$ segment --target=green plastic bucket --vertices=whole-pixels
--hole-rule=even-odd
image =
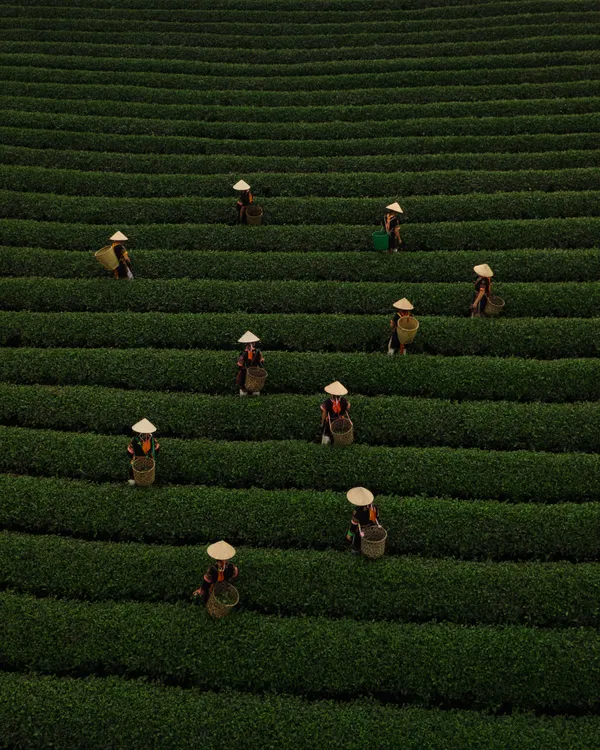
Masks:
[[[372,234],[374,246],[375,250],[389,250],[389,241],[387,232],[383,230],[377,230]]]

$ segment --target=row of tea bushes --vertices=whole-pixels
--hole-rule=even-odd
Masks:
[[[128,312],[126,327],[121,313],[41,313],[0,311],[0,343],[6,347],[77,348],[115,347],[125,349],[133,348],[239,350],[238,339],[245,330],[251,330],[261,337],[263,348],[298,352],[319,351],[343,353],[378,352],[385,356],[389,334],[388,319],[383,316],[353,316],[351,327],[344,315],[275,315],[232,313],[206,313],[202,314],[152,313],[152,325],[148,325],[148,314]],[[595,319],[544,319],[528,318],[491,321],[440,317],[420,317],[420,333],[411,346],[414,353],[469,356],[522,357],[547,360],[596,357],[600,343],[600,331]]]
[[[168,279],[173,278],[260,281],[296,281],[395,282],[465,282],[474,266],[482,260],[482,251],[418,251],[391,256],[385,253],[365,252],[329,252],[293,253],[284,252],[248,253],[241,251],[189,251],[178,254],[174,262],[174,250],[136,250],[129,251],[138,279]],[[600,280],[600,254],[598,248],[565,250],[558,249],[486,251],[484,258],[494,270],[496,277],[504,282],[590,282]],[[76,250],[48,250],[41,248],[0,246],[0,275],[13,277],[78,278],[98,278],[107,276],[105,269],[86,254]]]
[[[268,173],[243,173],[260,202],[266,197],[323,197],[338,196],[344,198],[393,194],[409,196],[411,215],[413,200],[418,206],[419,196],[476,193],[543,191],[549,192],[582,191],[594,190],[598,185],[596,168],[571,169],[500,171],[477,171],[455,170],[382,174],[353,172],[332,174]],[[211,175],[148,175],[82,171],[70,169],[49,169],[45,167],[0,165],[0,189],[27,192],[45,192],[66,195],[110,197],[175,197],[179,196],[228,197],[231,202],[232,185],[236,180],[235,173]]]
[[[386,620],[404,622],[450,621],[459,624],[523,624],[547,627],[598,627],[600,623],[600,567],[595,563],[545,563],[461,562],[447,559],[435,560],[418,557],[388,557],[374,563],[351,557],[350,553],[237,548],[235,559],[240,571],[239,584],[244,609],[276,614],[346,617],[359,621]],[[73,599],[160,602],[190,601],[210,561],[203,546],[169,547],[145,544],[92,542],[56,537],[0,532],[0,586],[40,596],[49,591],[56,597]],[[359,596],[349,596],[367,576],[370,584]],[[341,537],[345,532],[344,527],[337,529]]]
[[[337,450],[320,445],[294,441],[226,442],[163,438],[158,476],[163,483],[215,485],[223,487],[277,489],[289,488],[344,491],[353,486],[366,486],[375,493],[442,496],[540,502],[580,502],[600,499],[600,459],[596,454],[516,451],[488,451],[476,449],[426,448],[407,447],[401,448],[359,445]],[[0,431],[3,449],[0,459],[0,471],[101,481],[124,481],[127,476],[127,437],[64,432],[3,426]]]
[[[271,351],[266,353],[269,378],[265,394],[291,393],[312,395],[320,392],[334,372],[345,383],[351,394],[424,397],[457,400],[471,400],[569,403],[600,401],[600,361],[593,358],[583,359],[537,360],[491,357],[458,357],[446,358],[412,355],[404,359],[364,353],[300,353]],[[234,391],[233,378],[237,354],[230,351],[194,351],[145,349],[1,348],[0,353],[0,381],[27,384],[102,386],[142,390],[150,386],[153,391],[192,391],[198,393],[229,395]]]
[[[118,312],[228,313],[232,310],[258,314],[330,314],[391,316],[394,311],[392,305],[400,293],[408,297],[414,305],[418,315],[433,316],[469,316],[473,292],[473,283],[404,283],[362,282],[340,284],[336,281],[228,281],[208,279],[137,279],[135,285],[118,284],[106,273],[107,279],[0,278],[0,292],[5,310],[28,310],[40,312]],[[530,317],[593,318],[600,308],[600,283],[596,282],[528,283],[496,283],[492,290],[507,302],[503,317],[525,318]],[[472,270],[467,265],[464,276],[473,276]],[[347,318],[345,326],[353,327],[352,318]]]
[[[327,179],[344,179],[343,173],[359,172],[365,174],[376,172],[382,177],[390,172],[409,180],[412,172],[417,173],[416,178],[426,180],[428,172],[457,171],[474,176],[475,171],[547,170],[588,169],[600,166],[600,150],[596,149],[515,153],[427,154],[420,155],[394,154],[382,156],[313,157],[259,156],[204,155],[152,154],[84,151],[4,145],[0,143],[0,160],[1,164],[92,172],[99,171],[142,174],[179,175],[208,175],[249,172],[260,174],[263,185],[267,186],[270,179],[265,173],[294,173],[296,180],[301,173],[329,173]]]
[[[0,474],[3,502],[0,506],[0,523],[4,528],[41,533],[67,534],[91,540],[130,541],[170,544],[202,544],[207,540],[226,538],[232,543],[263,547],[342,550],[348,548],[344,536],[349,520],[349,505],[343,492],[286,490],[236,489],[215,487],[155,486],[151,492],[134,492],[126,485],[95,484],[66,479]],[[600,503],[514,503],[378,495],[376,501],[380,508],[382,524],[391,531],[385,546],[388,554],[420,554],[428,556],[483,560],[550,560],[595,561],[600,557]]]
[[[127,391],[97,386],[74,386],[18,385],[0,383],[0,421],[4,424],[38,428],[80,431],[92,428],[96,433],[129,434],[131,425],[143,414],[149,414],[163,436],[232,441],[289,440],[314,441],[319,434],[320,404],[327,396],[273,395],[260,400],[170,393],[161,393],[153,390]],[[600,419],[600,404],[585,402],[578,404],[558,404],[467,401],[460,403],[435,399],[392,397],[350,396],[357,441],[364,444],[387,446],[442,446],[504,451],[534,451],[600,453],[600,436],[596,426]],[[229,380],[233,387],[233,371]],[[147,380],[146,388],[154,384]]]
[[[386,155],[391,152],[399,155],[420,156],[430,154],[462,154],[482,152],[505,152],[509,154],[576,149],[596,150],[598,145],[595,133],[576,132],[572,133],[549,133],[496,136],[463,135],[459,136],[434,136],[355,139],[279,141],[255,138],[252,145],[254,157],[320,158],[361,157],[367,151],[376,156]],[[35,148],[66,149],[158,155],[165,154],[246,156],[248,149],[247,141],[201,139],[179,136],[124,135],[116,133],[88,132],[90,118],[83,130],[64,130],[65,122],[60,129],[47,120],[45,128],[32,128],[28,113],[11,113],[15,126],[0,125],[0,133],[5,144]]]
[[[426,703],[446,701],[485,709],[508,703],[517,708],[561,711],[596,710],[600,702],[600,637],[594,629],[549,630],[519,626],[485,626],[469,627],[451,624],[397,624],[386,622],[359,623],[353,620],[304,617],[283,618],[246,612],[217,624],[190,605],[134,603],[89,603],[41,599],[0,592],[3,616],[0,622],[0,660],[9,668],[69,674],[100,670],[105,674],[144,675],[161,681],[211,689],[215,684],[236,689],[354,698],[363,693],[385,693]],[[348,668],[348,653],[360,653],[369,642],[369,657]]]
[[[225,689],[217,692],[159,686],[146,681],[114,677],[75,679],[1,672],[0,689],[5,699],[0,703],[0,742],[13,747],[26,747],[31,741],[31,727],[35,726],[36,736],[46,746],[77,748],[104,750],[108,746],[122,750],[145,750],[160,741],[161,748],[202,747],[206,750],[222,750],[224,736],[229,744],[253,750],[276,747],[304,750],[317,738],[321,750],[339,750],[341,737],[345,737],[344,747],[359,750],[364,736],[380,750],[395,750],[399,743],[407,750],[421,750],[423,745],[440,743],[444,747],[485,745],[489,750],[503,750],[509,745],[524,750],[539,750],[539,746],[593,747],[600,729],[598,718],[539,717],[518,713],[499,717],[471,711],[448,711],[410,707],[399,709],[363,699],[349,702],[309,701],[289,696],[247,694]]]

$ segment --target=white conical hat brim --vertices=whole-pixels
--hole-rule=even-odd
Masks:
[[[128,237],[124,234],[122,232],[118,231],[110,237],[111,242],[112,241],[127,241]]]
[[[132,426],[132,430],[139,433],[151,433],[155,432],[157,428],[148,420],[144,418]]]
[[[247,331],[239,340],[238,338],[238,343],[252,343],[260,341],[259,337],[258,337],[250,331]]]
[[[346,388],[338,381],[335,381],[324,388],[325,392],[331,395],[338,396],[345,396],[348,392]]]
[[[414,307],[407,298],[401,298],[403,299],[396,301],[398,302],[393,303],[393,307],[397,309],[404,310],[413,310]]]
[[[347,492],[347,498],[353,505],[362,506],[370,505],[374,499],[374,494],[364,487],[354,487]]]
[[[207,548],[207,554],[214,559],[219,560],[227,560],[231,558],[235,555],[236,551],[231,545],[226,542],[221,540],[221,541],[214,543]]]
[[[403,213],[403,211],[399,204],[396,202],[386,206],[386,209],[396,212],[401,213]]]
[[[233,185],[233,189],[235,190],[244,191],[250,189],[250,185],[246,182],[243,180],[239,181]]]
[[[488,264],[483,264],[474,266],[473,270],[481,276],[486,277],[491,277],[494,275],[492,270]]]

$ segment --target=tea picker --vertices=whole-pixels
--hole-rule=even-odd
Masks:
[[[127,450],[131,459],[129,470],[129,485],[148,485],[153,483],[155,474],[155,466],[156,454],[161,447],[152,434],[158,429],[148,420],[144,418],[132,426],[132,430],[136,433],[130,443]]]
[[[259,396],[266,377],[266,372],[263,367],[264,363],[264,358],[261,351],[254,345],[261,340],[250,331],[247,331],[237,342],[245,344],[245,348],[238,357],[237,365],[239,369],[236,379],[236,385],[239,387],[239,396],[247,396],[249,393],[254,396]]]
[[[240,193],[236,204],[236,208],[238,215],[238,223],[246,224],[247,220],[246,212],[248,207],[253,204],[254,199],[249,184],[243,180],[241,180],[234,184],[232,188]]]
[[[347,492],[347,498],[351,504],[355,506],[352,515],[349,529],[345,538],[351,543],[351,551],[355,554],[359,554],[361,550],[361,540],[365,534],[365,529],[374,526],[379,526],[379,510],[374,503],[374,494],[367,489],[362,487],[354,487]]]
[[[402,240],[400,234],[400,220],[399,215],[404,213],[398,201],[386,206],[386,212],[384,216],[383,223],[384,228],[388,236],[388,253],[398,252],[398,247],[405,251],[406,245]]]
[[[205,574],[200,588],[193,592],[193,597],[199,597],[204,604],[207,604],[210,595],[216,583],[228,583],[238,578],[238,569],[233,563],[229,562],[235,555],[236,551],[231,545],[222,540],[218,542],[210,545],[207,550],[207,554],[216,561],[216,564],[212,564]]]
[[[108,270],[113,272],[114,278],[119,279],[125,279],[133,280],[132,265],[124,243],[129,240],[126,235],[119,231],[110,237],[111,244],[103,248],[95,253],[96,259]]]
[[[404,356],[407,353],[405,347],[409,342],[411,344],[419,324],[415,321],[411,311],[415,308],[407,298],[403,298],[392,304],[397,311],[390,321],[390,326],[392,333],[388,343],[388,355],[392,356],[397,352]],[[414,328],[414,333],[404,330],[399,330],[399,324],[402,320],[402,325],[406,325],[410,319],[415,322],[416,328],[413,323],[406,327]]]
[[[348,414],[350,407],[350,403],[345,397],[348,391],[338,380],[324,387],[324,391],[331,396],[320,405],[321,413],[321,444],[327,444],[331,443],[333,436],[332,429],[332,425],[335,421],[347,419],[351,423]]]
[[[493,272],[487,264],[475,265],[473,269],[477,275],[473,300],[471,307],[471,317],[491,317],[499,315],[502,311],[505,304],[503,299],[491,294]]]

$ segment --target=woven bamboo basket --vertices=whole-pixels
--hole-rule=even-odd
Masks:
[[[348,445],[352,444],[354,440],[353,423],[347,418],[339,418],[331,422],[331,429],[334,445]]]
[[[224,582],[213,584],[207,603],[207,610],[212,617],[221,618],[230,614],[239,601],[239,594],[236,588],[231,584]],[[229,592],[234,600],[231,604],[226,604],[218,600],[217,595],[223,592]]]
[[[397,332],[398,338],[401,344],[406,345],[412,343],[415,337],[419,327],[419,323],[414,317],[405,317],[399,319],[397,323]]]
[[[387,532],[380,526],[370,526],[364,528],[364,536],[361,537],[361,551],[364,556],[370,559],[378,559],[384,555]]]
[[[135,458],[132,465],[134,478],[136,485],[145,486],[149,486],[153,484],[155,480],[155,460],[150,456],[141,456]]]
[[[484,312],[486,316],[491,317],[499,315],[503,310],[505,303],[502,298],[497,296],[491,295],[487,300]]]
[[[249,225],[260,225],[262,221],[263,213],[263,209],[260,207],[253,204],[246,209],[246,223]]]
[[[107,270],[112,271],[118,267],[119,261],[111,245],[102,248],[94,254],[96,258]]]
[[[246,372],[245,387],[246,390],[252,392],[260,392],[264,385],[267,375],[267,371],[260,367],[249,367]]]

